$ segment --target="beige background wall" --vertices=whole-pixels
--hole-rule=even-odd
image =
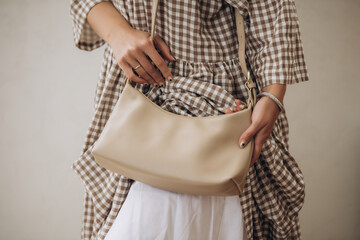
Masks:
[[[73,43],[68,1],[19,1],[1,0],[0,5],[0,137],[0,239],[34,239],[38,240],[53,239],[79,239],[81,223],[83,188],[79,179],[69,167],[79,155],[88,125],[91,119],[93,98],[100,66],[103,48],[90,52],[84,52],[75,48]],[[358,75],[360,50],[359,43],[360,1],[354,0],[296,0],[310,81],[288,87],[285,100],[290,126],[290,150],[300,164],[306,179],[306,202],[301,213],[301,223],[303,239],[360,239],[359,177],[360,143],[360,104],[359,97],[360,83]]]

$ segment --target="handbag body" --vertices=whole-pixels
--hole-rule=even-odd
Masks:
[[[239,59],[242,70],[247,78],[246,86],[248,94],[247,107],[240,111],[228,114],[200,117],[185,116],[166,111],[148,98],[134,87],[129,79],[125,76],[125,86],[102,132],[94,145],[91,153],[98,164],[107,169],[132,179],[169,191],[188,194],[225,196],[240,195],[243,190],[253,151],[254,143],[253,139],[243,148],[239,148],[238,141],[241,135],[251,125],[251,115],[256,99],[256,85],[252,80],[245,61],[245,43],[244,20],[236,8],[235,16],[239,46]],[[151,39],[153,39],[158,5],[158,0],[153,0],[152,11]]]

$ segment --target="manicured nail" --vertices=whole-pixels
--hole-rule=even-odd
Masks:
[[[240,144],[240,148],[244,148],[246,144],[246,141],[243,139]]]
[[[176,59],[172,54],[171,56],[173,59],[173,61],[176,61]]]

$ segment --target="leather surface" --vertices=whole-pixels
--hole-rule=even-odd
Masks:
[[[122,93],[98,140],[93,146],[92,154],[99,165],[112,171],[130,178],[165,190],[189,194],[204,195],[221,195],[225,196],[238,195],[243,191],[246,176],[248,172],[254,145],[253,139],[242,150],[237,143],[241,135],[250,125],[252,109],[256,101],[255,83],[249,78],[246,85],[249,95],[247,108],[235,113],[203,117],[192,117],[180,115],[166,111],[151,101],[142,93],[132,86],[131,81],[127,79]],[[239,57],[243,71],[247,74],[245,58],[245,49],[243,23],[242,16],[237,12],[236,23],[239,42]],[[158,0],[153,0],[152,27],[151,34],[153,37]]]

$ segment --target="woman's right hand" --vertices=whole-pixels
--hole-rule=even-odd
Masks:
[[[156,87],[165,84],[164,78],[169,81],[173,81],[173,77],[164,59],[164,58],[171,62],[176,60],[171,56],[169,47],[166,44],[159,36],[155,34],[153,43],[150,38],[150,33],[131,28],[125,33],[113,34],[111,41],[109,43],[113,50],[114,57],[121,68],[129,79],[135,82],[149,84],[151,84]],[[133,68],[139,65],[142,66],[133,71]],[[136,71],[137,75],[133,72]]]

